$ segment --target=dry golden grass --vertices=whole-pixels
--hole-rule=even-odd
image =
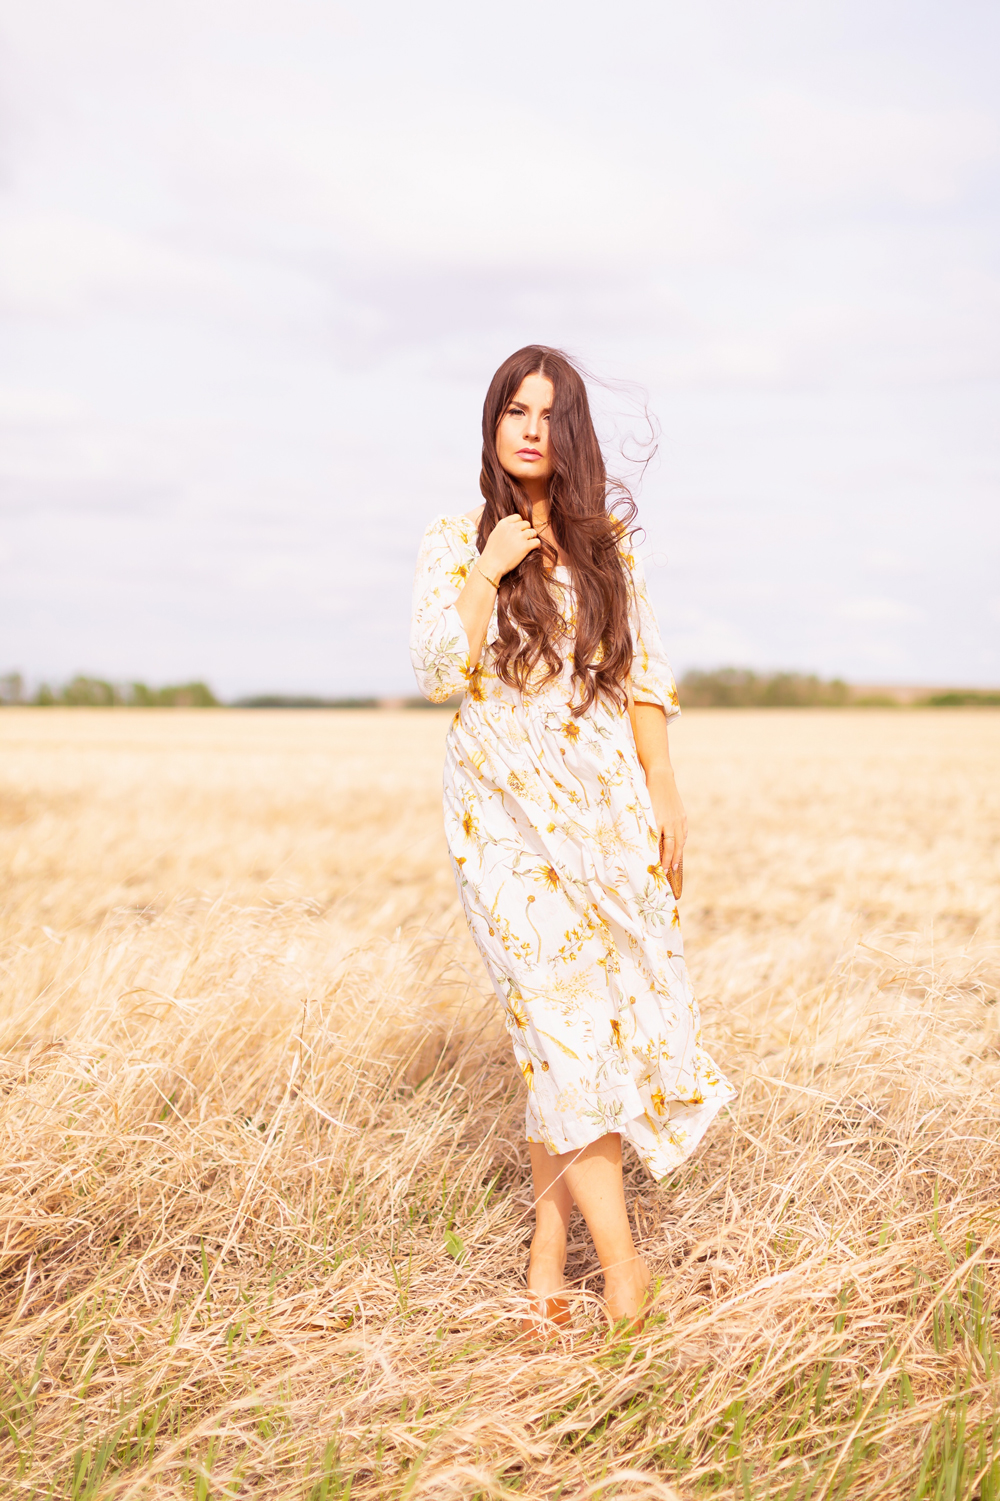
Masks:
[[[740,1099],[674,1183],[658,1187],[632,1167],[629,1200],[660,1290],[647,1333],[632,1343],[602,1325],[592,1253],[581,1231],[569,1268],[580,1290],[571,1332],[546,1350],[511,1343],[531,1222],[520,1088],[445,865],[438,798],[445,714],[5,710],[0,712],[0,804],[4,856],[0,1492],[5,1498],[442,1497],[996,1498],[1000,1493],[1000,1093],[997,957],[1000,934],[1000,713],[704,712],[687,716],[673,736],[693,829],[684,910],[687,950],[712,1052],[741,1087]]]

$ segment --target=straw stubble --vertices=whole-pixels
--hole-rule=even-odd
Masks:
[[[440,830],[443,714],[4,710],[0,717],[4,859],[0,1485],[10,1497],[599,1497],[1000,1497],[1000,1253],[1000,1033],[997,987],[1000,714],[990,713],[698,712],[672,735],[692,825],[682,916],[709,1049],[740,1087],[739,1100],[673,1182],[656,1187],[634,1163],[627,1174],[633,1223],[659,1284],[653,1317],[638,1341],[608,1331],[599,1303],[600,1281],[583,1225],[573,1222],[573,1325],[547,1347],[514,1342],[532,1208],[520,1089],[496,1008],[458,909]]]

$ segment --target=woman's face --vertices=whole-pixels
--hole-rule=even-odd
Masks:
[[[497,456],[504,470],[519,481],[546,481],[552,476],[552,466],[549,450],[549,419],[554,397],[553,381],[542,375],[535,373],[527,375],[499,421],[496,437]]]

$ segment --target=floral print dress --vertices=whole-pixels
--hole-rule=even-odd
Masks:
[[[421,694],[439,704],[458,692],[465,694],[447,736],[443,791],[446,835],[465,915],[503,1008],[516,1059],[527,1086],[526,1135],[553,1153],[565,1153],[615,1131],[630,1142],[654,1178],[663,1178],[694,1150],[713,1118],[736,1093],[701,1047],[699,1015],[684,963],[678,909],[658,859],[658,835],[627,712],[600,699],[578,718],[570,713],[577,696],[567,658],[572,645],[573,593],[569,569],[556,567],[551,574],[568,632],[561,676],[521,691],[502,682],[489,668],[497,629],[495,609],[480,663],[470,672],[467,636],[454,604],[478,555],[474,520],[442,515],[425,532],[417,563],[410,646]],[[623,547],[634,584],[631,618],[635,652],[631,679],[635,701],[660,704],[670,719],[679,713],[676,689],[648,600],[640,561],[625,541]]]

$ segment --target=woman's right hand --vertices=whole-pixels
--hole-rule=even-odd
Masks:
[[[492,530],[480,559],[483,570],[497,580],[517,566],[527,554],[541,546],[536,530],[526,521],[518,515],[510,515],[501,519]]]

